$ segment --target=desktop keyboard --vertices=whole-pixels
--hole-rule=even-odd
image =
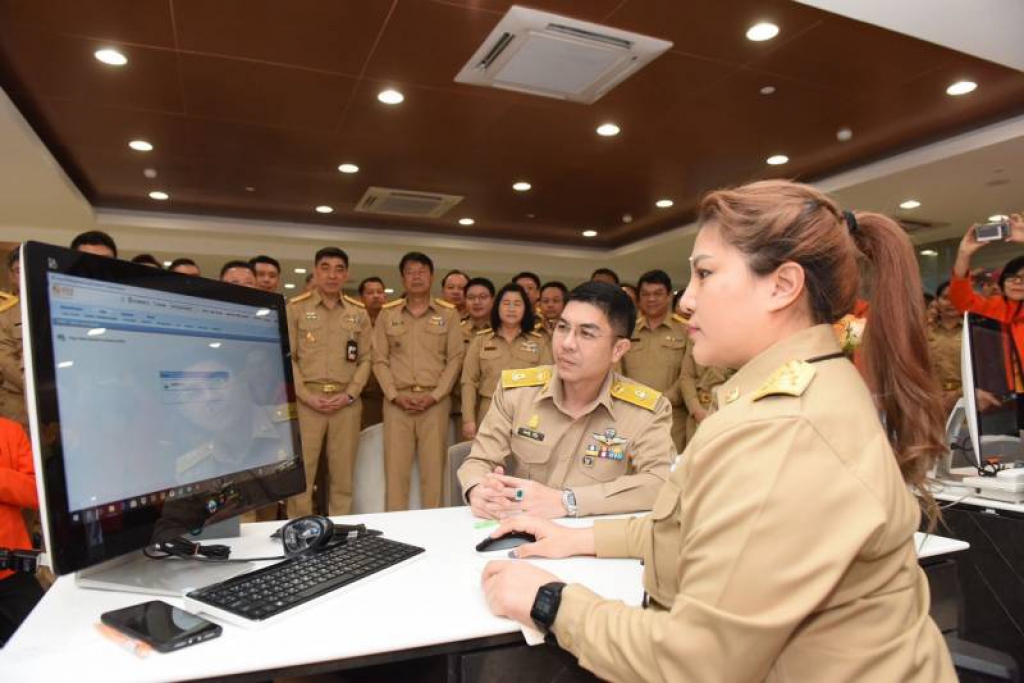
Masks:
[[[186,599],[199,603],[198,607],[208,606],[219,612],[253,621],[264,621],[318,597],[393,566],[424,552],[422,548],[376,536],[356,538],[314,554],[290,559],[187,593]]]

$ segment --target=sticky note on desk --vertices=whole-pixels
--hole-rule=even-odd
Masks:
[[[475,529],[484,529],[498,526],[498,522],[495,520],[484,520],[475,523],[474,526]]]

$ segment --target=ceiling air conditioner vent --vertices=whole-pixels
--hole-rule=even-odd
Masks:
[[[377,187],[370,187],[355,207],[357,212],[415,217],[439,218],[462,200],[461,196]]]
[[[455,82],[505,89],[588,104],[594,102],[624,80],[670,48],[672,43],[650,37],[519,6],[513,6],[456,76]]]

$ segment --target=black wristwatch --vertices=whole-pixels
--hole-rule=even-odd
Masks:
[[[566,584],[562,582],[552,582],[542,586],[537,593],[530,614],[531,618],[544,633],[549,632],[555,620],[560,604],[562,591]]]

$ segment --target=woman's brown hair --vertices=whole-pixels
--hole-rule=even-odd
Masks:
[[[860,284],[861,264],[869,265],[873,290],[861,349],[865,379],[883,413],[883,421],[904,480],[919,492],[928,520],[934,524],[938,510],[924,484],[928,470],[944,450],[941,398],[930,369],[921,281],[913,247],[900,225],[878,213],[845,214],[833,200],[813,187],[784,180],[769,180],[711,193],[703,198],[699,208],[700,224],[715,223],[724,240],[744,253],[749,266],[756,275],[769,275],[785,262],[795,262],[803,268],[811,315],[816,323],[834,323],[853,310]]]

